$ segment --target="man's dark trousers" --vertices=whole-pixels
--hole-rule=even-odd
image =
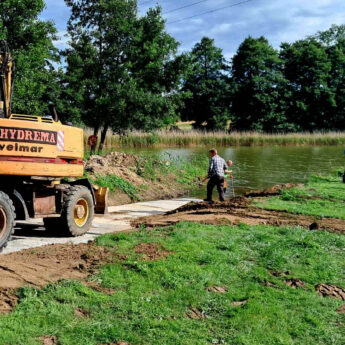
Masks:
[[[212,195],[214,187],[215,187],[216,185],[220,200],[221,201],[225,201],[224,188],[224,177],[223,177],[216,175],[210,178],[208,183],[207,186],[207,199],[208,201],[212,201]]]

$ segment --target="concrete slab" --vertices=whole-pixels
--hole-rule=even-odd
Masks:
[[[167,212],[180,207],[192,201],[199,201],[198,199],[188,198],[179,198],[181,199],[161,200],[131,204],[127,205],[115,206],[109,208],[109,214],[105,216],[95,216],[92,228],[88,233],[80,237],[75,238],[57,237],[51,237],[45,231],[42,219],[36,219],[29,222],[22,222],[16,229],[13,239],[3,251],[2,254],[20,251],[26,249],[34,248],[51,244],[59,244],[74,243],[72,244],[86,243],[103,234],[112,233],[128,230],[131,228],[130,223],[133,219],[146,216],[150,216]]]

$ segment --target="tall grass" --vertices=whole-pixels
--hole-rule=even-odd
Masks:
[[[345,145],[345,132],[328,132],[306,133],[272,134],[268,134],[256,132],[233,132],[229,133],[220,131],[216,132],[207,132],[194,130],[186,131],[166,131],[162,130],[154,133],[146,133],[138,131],[131,132],[127,135],[123,136],[108,134],[106,139],[105,146],[106,149],[117,148],[132,148],[155,147],[182,147],[205,146],[262,146],[269,145],[292,146],[315,145],[315,146],[330,145]],[[85,143],[92,131],[85,130]]]

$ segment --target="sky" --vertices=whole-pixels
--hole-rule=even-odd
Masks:
[[[291,42],[316,33],[318,31],[327,29],[333,24],[345,24],[345,0],[139,0],[139,14],[145,14],[148,8],[158,5],[162,7],[163,16],[167,19],[167,31],[180,42],[180,51],[188,51],[205,36],[215,39],[216,46],[220,47],[227,58],[231,58],[236,52],[241,42],[249,35],[255,37],[265,36],[274,47],[278,49],[282,42]],[[63,0],[46,0],[46,8],[40,18],[54,21],[59,32],[60,39],[56,44],[59,48],[63,48],[68,40],[66,36],[66,24],[69,17],[69,11]],[[212,13],[202,14],[206,12]]]

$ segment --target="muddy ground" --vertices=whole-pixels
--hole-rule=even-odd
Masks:
[[[126,260],[127,257],[116,252],[116,248],[106,248],[101,246],[97,246],[92,242],[85,244],[80,244],[76,245],[70,244],[56,244],[4,255],[0,255],[0,314],[11,312],[15,308],[18,303],[18,299],[16,289],[26,286],[42,288],[49,283],[57,282],[62,279],[72,279],[82,281],[84,285],[89,287],[96,291],[108,294],[116,293],[115,291],[99,286],[96,282],[88,281],[89,276],[96,273],[100,266],[118,260]],[[134,248],[135,253],[139,254],[142,261],[152,261],[166,258],[171,253],[155,243],[141,243]]]
[[[97,267],[112,260],[115,255],[112,250],[89,243],[74,245],[69,244],[65,245],[56,244],[9,254],[0,256],[0,313],[4,313],[12,310],[17,305],[16,289],[25,286],[38,287],[42,287],[49,283],[58,281],[62,279],[74,279],[83,280],[96,271]]]
[[[321,230],[345,234],[345,220],[333,218],[327,218],[319,219],[313,216],[299,215],[283,211],[273,211],[260,209],[251,205],[252,200],[245,197],[237,197],[225,202],[215,202],[211,204],[204,202],[196,203],[192,202],[174,211],[161,215],[139,218],[132,222],[133,227],[145,226],[149,228],[172,225],[182,221],[187,221],[213,225],[236,225],[240,224],[257,225],[296,226],[300,226],[312,230]],[[272,195],[276,195],[277,185],[271,188],[261,191],[252,192],[250,196],[266,197]],[[290,188],[294,186],[289,184],[284,188]],[[280,189],[285,186],[279,186]]]

